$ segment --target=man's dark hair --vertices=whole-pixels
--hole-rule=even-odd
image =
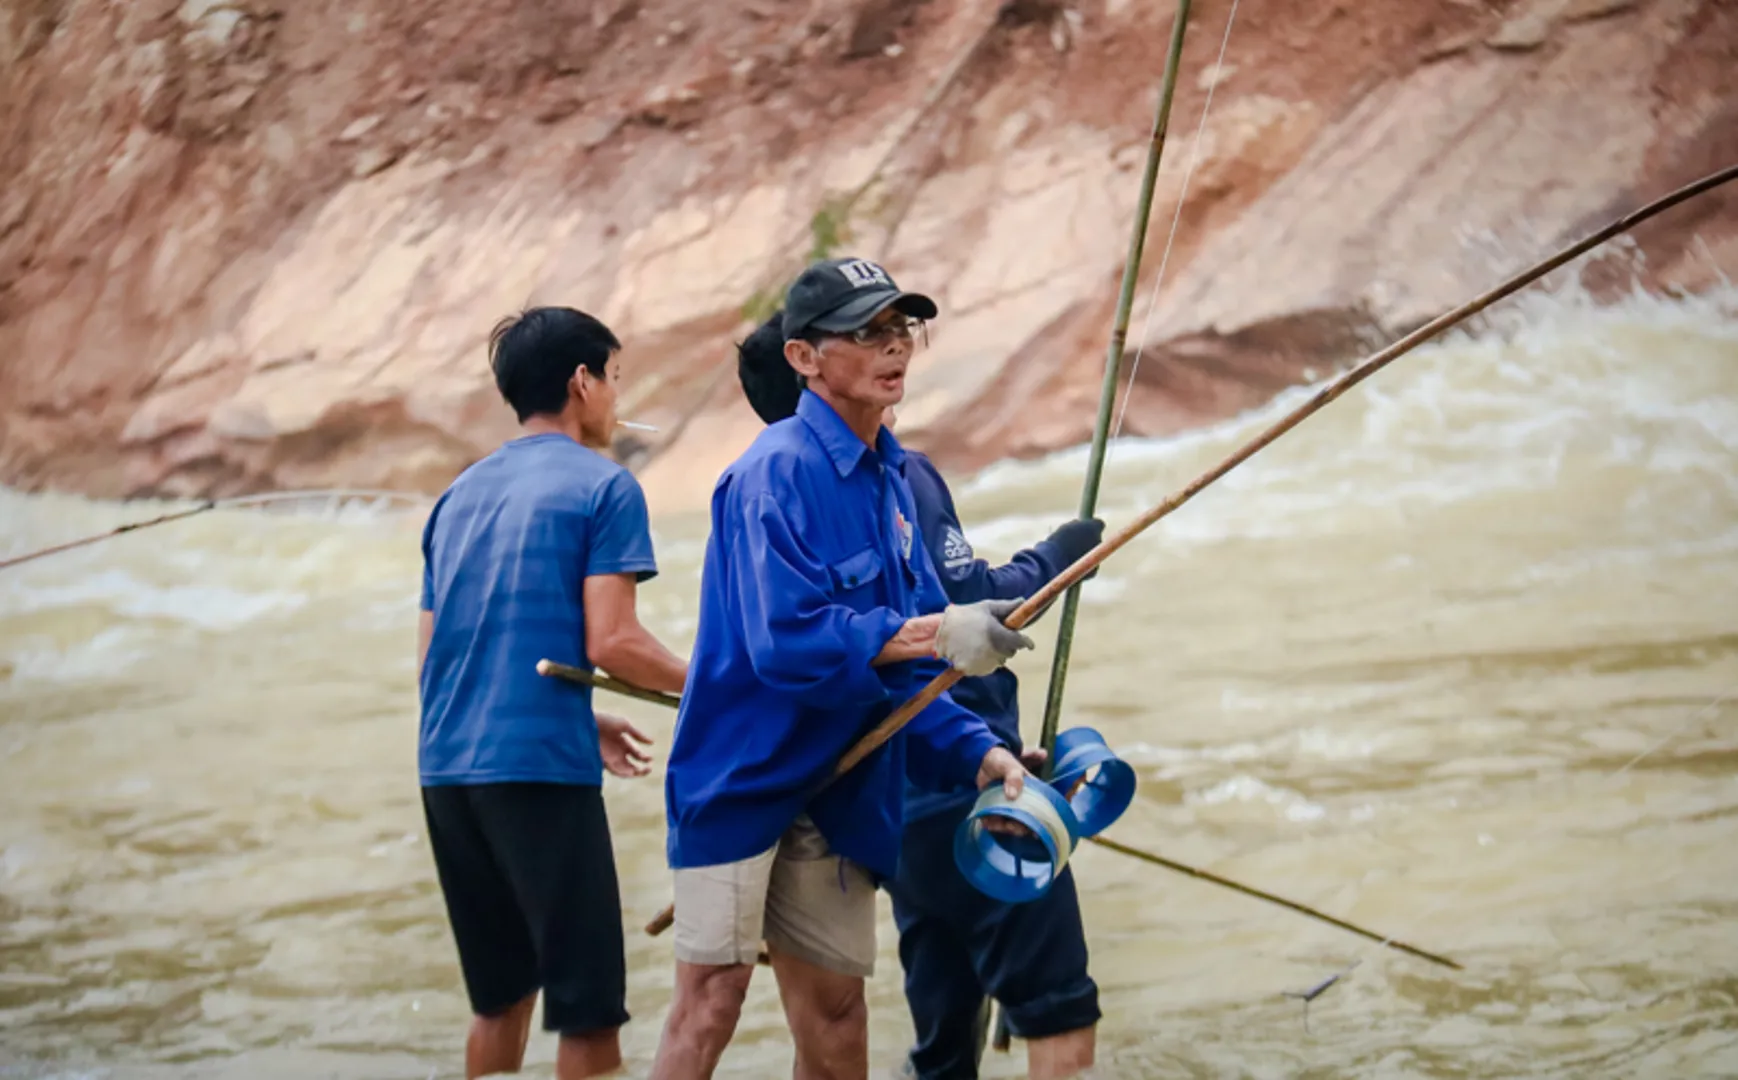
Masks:
[[[605,377],[610,356],[622,346],[613,333],[597,318],[569,307],[536,307],[502,320],[491,332],[489,346],[490,363],[498,390],[522,422],[534,415],[561,413],[568,399],[567,384],[582,364],[599,378]]]
[[[738,374],[746,399],[764,422],[770,424],[794,415],[804,386],[802,377],[789,363],[784,354],[783,311],[776,311],[737,346]]]

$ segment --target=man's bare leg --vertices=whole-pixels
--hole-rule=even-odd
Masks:
[[[474,1015],[467,1042],[466,1061],[467,1080],[485,1076],[519,1072],[522,1066],[532,1018],[538,995],[534,992],[500,1013],[490,1016]]]
[[[775,949],[768,948],[782,1002],[795,1046],[794,1080],[866,1080],[868,1069],[867,1011],[863,978],[838,974]]]
[[[726,965],[700,965],[678,960],[673,997],[651,1073],[651,1080],[709,1080],[734,1033],[754,967],[749,964]]]
[[[595,1031],[577,1035],[563,1035],[559,1040],[556,1067],[556,1080],[578,1080],[611,1074],[619,1070],[622,1064],[618,1028],[603,1031]]]
[[[1079,1075],[1093,1066],[1095,1059],[1096,1027],[1087,1027],[1060,1034],[1027,1041],[1028,1072],[1030,1080],[1061,1080]]]

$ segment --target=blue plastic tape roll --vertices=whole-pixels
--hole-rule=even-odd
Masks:
[[[1082,726],[1061,732],[1054,743],[1055,762],[1050,783],[1057,792],[1065,793],[1082,837],[1095,836],[1117,820],[1132,803],[1137,781],[1134,769],[1115,755],[1095,729]],[[1088,778],[1071,794],[1066,794],[1084,777]]]
[[[1079,840],[1078,824],[1071,806],[1047,784],[1033,777],[1026,777],[1020,799],[1010,801],[999,783],[985,790],[955,834],[954,851],[956,864],[970,884],[990,897],[1009,903],[1022,903],[1041,897],[1060,875]],[[1014,835],[992,832],[986,825],[986,818],[1002,817],[1024,826],[1032,835]]]

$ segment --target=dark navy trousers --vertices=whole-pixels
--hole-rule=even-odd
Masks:
[[[1007,904],[990,898],[969,884],[958,869],[953,856],[954,833],[972,809],[969,802],[906,824],[897,879],[883,884],[892,898],[908,1002],[917,1035],[910,1061],[921,1080],[976,1080],[978,1042],[975,1029],[987,994],[1004,1007],[1012,1034],[1026,1039],[1052,1036],[1094,1025],[1101,1018],[1096,984],[1088,974],[1088,955],[1072,869],[1068,867],[1042,898],[1022,904]]]

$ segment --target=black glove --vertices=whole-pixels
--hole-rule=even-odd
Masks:
[[[1072,520],[1055,529],[1046,540],[1060,550],[1063,567],[1070,566],[1094,548],[1103,540],[1104,524],[1101,520],[1094,518]]]

